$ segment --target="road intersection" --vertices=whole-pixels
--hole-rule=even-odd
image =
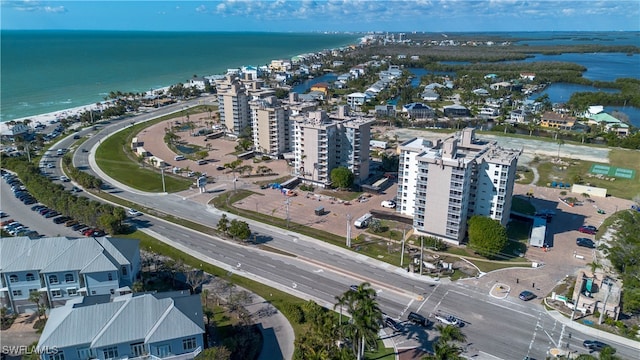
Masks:
[[[534,358],[545,358],[549,350],[563,343],[568,344],[570,350],[586,352],[581,346],[582,340],[594,338],[589,329],[569,330],[561,318],[550,316],[538,302],[523,303],[512,297],[497,299],[482,287],[475,286],[472,281],[461,281],[453,283],[407,273],[404,269],[298,234],[246,219],[254,233],[260,236],[265,244],[291,256],[282,255],[207,235],[149,216],[144,216],[131,220],[140,228],[184,251],[231,272],[254,279],[305,299],[310,299],[332,309],[335,296],[344,292],[350,284],[369,280],[377,291],[381,308],[392,318],[403,321],[404,332],[394,334],[393,340],[397,348],[429,348],[437,333],[432,330],[425,330],[405,321],[409,310],[428,316],[438,311],[454,314],[465,322],[464,332],[468,338],[465,355],[486,358],[519,359],[527,355]],[[81,145],[87,152],[75,151],[74,165],[101,178],[113,186],[112,194],[134,203],[214,228],[222,212],[210,206],[176,194],[150,194],[131,189],[115,181],[97,167],[93,155],[101,140],[112,133],[131,124],[131,119],[108,125]],[[639,345],[619,338],[619,342],[609,342],[618,349],[618,355],[632,360],[640,349]],[[184,109],[181,103],[173,109],[167,107],[160,113],[146,114],[134,119],[136,123]],[[55,147],[68,147],[72,141],[68,137]],[[60,166],[50,170],[60,172]],[[226,214],[231,218],[236,218],[234,214]]]

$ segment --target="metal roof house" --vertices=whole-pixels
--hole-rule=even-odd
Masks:
[[[187,292],[177,292],[128,294],[116,297],[109,301],[109,296],[79,297],[68,301],[66,305],[52,310],[37,346],[42,360],[67,359],[192,359],[200,353],[204,347],[204,335],[203,311],[199,295],[191,295]],[[56,354],[46,354],[51,349],[56,349]]]
[[[104,237],[88,237],[76,238],[58,237],[42,238],[16,237],[0,240],[0,304],[18,313],[36,309],[36,304],[28,300],[30,293],[34,291],[40,292],[45,302],[51,307],[63,305],[67,300],[84,295],[119,295],[130,290],[129,286],[136,280],[141,268],[139,248],[139,240]]]

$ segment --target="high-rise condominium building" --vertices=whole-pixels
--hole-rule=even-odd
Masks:
[[[473,128],[467,128],[453,136],[434,142],[420,138],[415,138],[401,144],[398,177],[397,212],[413,217],[413,225],[416,233],[435,237],[458,244],[465,239],[468,218],[474,215],[488,216],[504,225],[509,221],[512,195],[518,158],[522,151],[502,148],[495,142],[485,142],[477,140]]]
[[[343,111],[339,118],[332,118],[324,111],[312,111],[307,113],[290,117],[294,124],[294,160],[295,172],[305,180],[302,181],[314,183],[319,186],[326,187],[331,184],[331,171],[335,168],[343,166],[351,170],[355,177],[355,182],[360,185],[369,175],[369,147],[371,119],[365,119],[346,116]]]
[[[256,150],[264,154],[272,156],[277,156],[289,150],[289,112],[275,96],[270,96],[266,98],[259,98],[250,102],[250,107],[252,123],[252,129],[253,143]]]
[[[223,79],[216,81],[216,86],[218,97],[220,120],[227,130],[235,134],[240,134],[246,128],[251,125],[247,94],[245,86],[236,75],[230,74]]]

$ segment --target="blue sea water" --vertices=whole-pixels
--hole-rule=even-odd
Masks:
[[[269,63],[272,59],[287,58],[301,54],[336,48],[357,43],[358,37],[353,34],[285,33],[157,32],[88,31],[1,31],[0,36],[1,65],[0,122],[96,103],[103,100],[112,91],[141,93],[153,89],[184,82],[195,75],[202,76],[225,73],[227,69],[247,65],[260,66]]]

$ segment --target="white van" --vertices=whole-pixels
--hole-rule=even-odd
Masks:
[[[180,161],[185,160],[185,157],[181,155],[178,155],[174,157],[174,161]]]
[[[363,228],[367,227],[370,221],[373,217],[373,215],[369,213],[366,213],[366,214],[355,220],[354,225],[357,228]]]

